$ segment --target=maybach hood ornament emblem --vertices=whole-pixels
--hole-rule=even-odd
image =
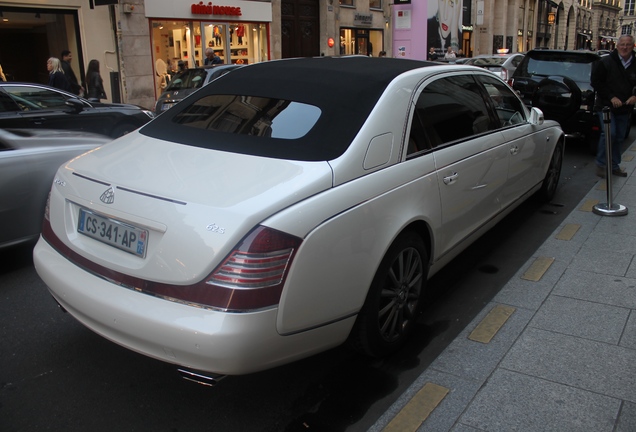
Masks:
[[[114,191],[112,187],[109,187],[100,197],[100,201],[101,201],[106,204],[112,204],[114,201],[115,196],[114,195]]]

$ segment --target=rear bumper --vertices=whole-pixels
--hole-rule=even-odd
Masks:
[[[281,336],[276,330],[277,309],[238,314],[213,311],[176,303],[137,292],[111,283],[80,268],[62,256],[41,237],[34,250],[34,262],[36,270],[60,305],[85,326],[104,337],[133,351],[170,363],[194,369],[225,375],[245,374],[270,368],[296,360],[339,345],[345,340],[352,323],[347,320],[295,335]]]

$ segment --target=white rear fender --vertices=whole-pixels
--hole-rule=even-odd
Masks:
[[[266,220],[264,225],[289,232],[289,226],[297,228],[293,234],[305,238],[290,269],[281,298],[276,328],[282,334],[288,334],[319,326],[356,314],[362,306],[372,279],[379,264],[392,242],[402,230],[412,222],[421,221],[437,227],[440,223],[441,211],[439,206],[424,206],[425,202],[439,202],[439,193],[432,158],[419,158],[405,163],[398,169],[389,168],[369,175],[360,183],[353,181],[308,199]],[[406,182],[404,178],[417,177],[410,170],[416,170],[424,175],[414,181]],[[384,193],[373,195],[372,191],[382,190],[378,183],[388,190]],[[418,195],[423,199],[412,199]]]

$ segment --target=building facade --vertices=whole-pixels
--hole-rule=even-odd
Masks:
[[[523,52],[534,48],[612,50],[620,34],[634,32],[635,0],[627,0],[624,10],[620,0],[489,0],[243,0],[222,0],[218,2],[186,0],[2,0],[0,4],[0,34],[6,43],[0,45],[0,64],[12,80],[47,83],[46,59],[51,56],[59,56],[63,49],[70,49],[74,55],[72,67],[81,78],[90,59],[99,60],[109,101],[132,103],[151,108],[160,93],[164,76],[177,68],[180,61],[191,67],[203,64],[206,48],[212,48],[224,63],[249,63],[301,56],[365,55],[378,56],[382,50],[390,57],[424,59],[430,46],[442,51],[449,46],[470,56],[500,52]]]

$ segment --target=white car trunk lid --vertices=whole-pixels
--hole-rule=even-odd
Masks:
[[[332,172],[327,162],[301,162],[264,158],[197,148],[148,138],[135,132],[65,165],[57,175],[61,179],[53,187],[66,198],[63,210],[53,198],[51,204],[51,222],[54,232],[70,247],[93,262],[123,273],[149,280],[175,284],[190,284],[207,276],[251,229],[276,212],[332,186]],[[77,233],[78,217],[80,208],[147,231],[148,235],[143,256],[124,251],[106,243]]]

